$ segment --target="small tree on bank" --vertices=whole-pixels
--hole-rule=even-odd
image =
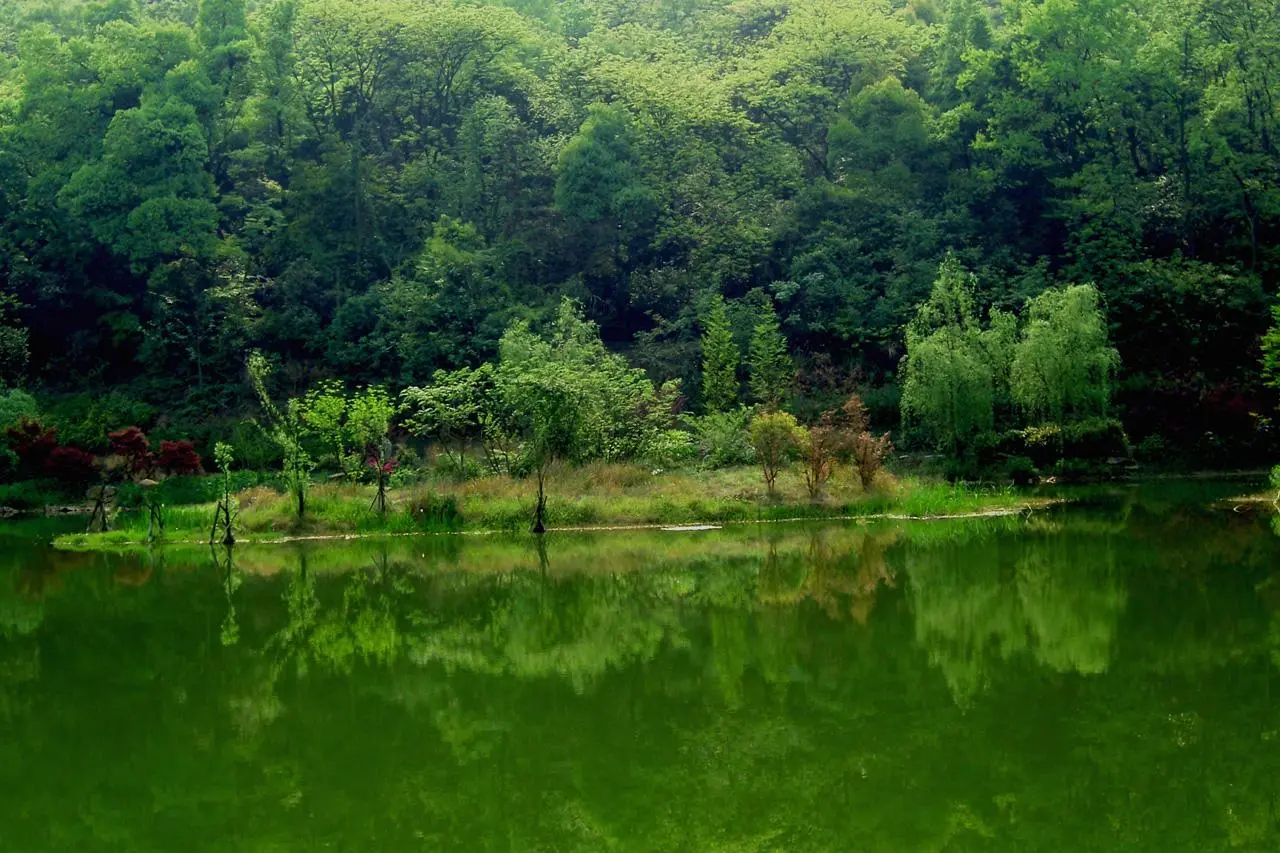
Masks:
[[[362,455],[366,467],[372,473],[376,488],[372,509],[384,516],[387,508],[387,484],[391,474],[398,468],[398,462],[394,455],[394,449],[388,437],[395,407],[390,395],[383,386],[370,386],[355,394],[348,403],[345,431],[352,446]]]
[[[671,424],[679,400],[678,385],[669,384],[658,390],[643,371],[629,366],[625,358],[605,348],[596,325],[583,317],[580,305],[571,300],[564,300],[548,333],[537,335],[525,321],[515,323],[504,335],[499,346],[499,362],[494,375],[494,408],[505,428],[521,438],[525,462],[539,484],[533,528],[536,532],[545,529],[546,477],[549,466],[558,458],[581,462],[597,459],[612,460],[638,457],[651,447],[662,429]]]
[[[298,399],[290,399],[282,409],[273,402],[266,388],[266,382],[270,374],[270,366],[261,352],[255,352],[248,358],[248,370],[251,382],[262,407],[266,423],[262,427],[264,432],[282,453],[282,473],[287,488],[295,498],[297,518],[305,518],[306,502],[314,461],[303,445],[306,425],[302,417],[302,405]]]
[[[776,477],[806,440],[805,432],[789,412],[776,411],[761,413],[754,418],[750,426],[751,440],[764,477],[768,494],[772,496],[775,492]]]
[[[493,374],[491,365],[486,364],[477,369],[463,368],[453,371],[437,370],[430,385],[409,387],[401,393],[401,408],[408,416],[404,422],[405,429],[416,437],[433,439],[455,473],[461,478],[465,471],[465,449],[467,440],[481,434],[483,414],[491,402],[486,392],[492,385]]]
[[[840,409],[824,412],[813,426],[801,432],[800,450],[805,466],[806,485],[812,500],[817,500],[838,462],[847,461],[852,464],[864,491],[870,490],[885,458],[892,449],[888,433],[875,437],[869,430],[869,418],[861,398],[856,395],[850,397]]]
[[[884,460],[893,449],[889,433],[876,436],[870,432],[870,420],[865,406],[859,396],[853,395],[842,407],[843,420],[850,439],[850,457],[864,491],[870,491],[878,474],[883,467]]]
[[[210,537],[210,544],[234,545],[236,540],[234,530],[236,509],[232,486],[231,469],[234,459],[233,447],[228,443],[216,442],[214,452],[215,464],[220,473],[219,482],[219,500],[216,507]]]
[[[346,427],[348,401],[344,384],[335,380],[324,380],[309,390],[297,404],[298,414],[307,433],[316,438],[321,446],[327,450],[339,472],[346,478],[355,472]]]

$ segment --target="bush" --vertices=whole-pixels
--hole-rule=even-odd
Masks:
[[[1012,481],[1015,485],[1024,486],[1032,485],[1038,480],[1039,474],[1032,460],[1025,456],[1012,456],[1005,461],[1002,470],[1004,477]]]
[[[111,453],[124,458],[130,475],[139,475],[149,472],[153,466],[154,460],[150,450],[150,442],[140,428],[134,426],[107,434]]]
[[[1171,446],[1164,436],[1157,434],[1151,434],[1141,440],[1133,450],[1136,457],[1143,462],[1153,462],[1160,463],[1168,461],[1172,450]]]
[[[1104,460],[1071,458],[1065,458],[1057,461],[1050,470],[1057,480],[1067,483],[1094,482],[1105,479],[1111,474]]]
[[[1026,456],[1039,469],[1046,469],[1063,459],[1103,462],[1111,458],[1127,458],[1130,453],[1128,439],[1121,424],[1114,419],[1095,418],[1064,426],[1049,424],[1012,431],[1003,435],[998,442],[999,449],[1010,456]]]
[[[30,395],[18,389],[11,389],[7,391],[0,392],[0,430],[6,430],[24,420],[34,420],[38,418],[39,412],[36,400]]]
[[[64,398],[47,407],[48,420],[55,428],[64,443],[96,452],[105,452],[108,448],[108,433],[132,425],[148,425],[155,419],[156,411],[154,407],[131,398],[121,392],[112,392],[104,395],[84,393]]]
[[[159,503],[166,506],[192,505],[215,502],[221,497],[220,488],[221,478],[217,476],[173,476],[163,480],[153,489],[153,494]],[[278,489],[282,487],[277,476],[252,471],[233,471],[231,475],[232,492],[239,492],[259,486],[266,486]],[[140,506],[142,489],[135,484],[127,483],[120,486],[117,495],[117,504],[124,509]]]
[[[236,422],[229,431],[229,436],[225,441],[236,448],[236,457],[246,468],[260,470],[279,468],[284,457],[280,449],[257,424],[247,420]]]
[[[452,456],[441,453],[437,456],[433,472],[436,478],[444,481],[461,483],[476,479],[484,475],[485,471],[484,466],[478,461],[464,453]]]
[[[167,473],[176,476],[188,476],[201,473],[202,469],[201,460],[192,442],[188,440],[180,441],[162,441],[158,461],[159,467]]]
[[[0,485],[0,505],[19,510],[27,510],[38,509],[56,502],[63,497],[54,484],[48,481],[34,481],[30,480],[9,485]]]
[[[56,447],[49,454],[45,462],[46,472],[62,486],[72,492],[81,492],[98,478],[98,470],[96,460],[91,454],[73,447]]]
[[[1015,432],[1012,437],[1015,451],[1031,459],[1034,465],[1039,468],[1049,467],[1063,456],[1064,440],[1061,426],[1054,424],[1027,428]]]
[[[47,429],[39,420],[23,419],[16,425],[6,430],[6,439],[9,447],[18,460],[18,474],[33,477],[43,476],[49,456],[58,446],[56,429]]]
[[[19,460],[16,454],[6,446],[0,446],[0,482],[7,482],[11,481],[16,477],[19,465]]]
[[[853,437],[852,458],[855,469],[858,473],[860,482],[864,491],[870,490],[883,466],[884,460],[893,449],[889,435],[885,433],[877,437],[868,432],[862,432]]]
[[[698,457],[704,467],[713,469],[748,464],[755,462],[755,451],[750,441],[747,428],[750,413],[745,408],[734,411],[707,414],[700,417],[686,417],[685,422],[692,431]]]
[[[461,527],[463,518],[456,499],[450,495],[441,495],[428,491],[415,493],[406,501],[406,510],[415,523],[433,529],[457,529]]]
[[[1066,458],[1103,461],[1112,458],[1127,458],[1130,454],[1129,441],[1122,425],[1118,420],[1105,418],[1093,418],[1066,426],[1063,432],[1064,442],[1064,454]]]
[[[687,462],[695,457],[697,450],[693,436],[689,432],[674,429],[657,432],[647,443],[644,449],[643,458],[647,464],[657,467],[671,467]]]

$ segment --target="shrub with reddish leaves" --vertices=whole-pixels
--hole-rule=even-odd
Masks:
[[[6,438],[10,447],[18,458],[21,471],[27,476],[42,476],[46,470],[46,464],[51,453],[58,447],[56,429],[44,427],[39,421],[24,418],[19,424],[6,430]]]
[[[93,455],[79,449],[70,447],[56,447],[48,455],[45,461],[45,472],[65,487],[77,490],[85,488],[98,479],[97,462]]]
[[[366,465],[375,475],[388,476],[396,471],[399,464],[398,459],[392,458],[383,460],[374,454],[370,454],[366,460]]]
[[[179,441],[162,441],[159,457],[159,466],[167,473],[171,475],[192,475],[202,473],[201,459],[192,442],[187,440]]]
[[[150,450],[149,440],[140,428],[133,426],[108,434],[111,452],[124,458],[130,474],[136,475],[144,475],[154,467],[155,459]]]

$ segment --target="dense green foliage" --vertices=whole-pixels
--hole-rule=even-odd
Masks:
[[[404,0],[0,0],[0,380],[45,394],[116,389],[189,427],[248,410],[256,397],[244,376],[244,352],[257,348],[279,366],[276,392],[299,397],[320,378],[399,390],[493,359],[510,324],[526,320],[532,333],[553,324],[562,297],[578,299],[608,345],[656,381],[681,380],[695,410],[730,409],[727,330],[739,352],[769,359],[752,395],[774,404],[787,359],[799,370],[794,392],[828,403],[861,386],[875,422],[892,427],[900,385],[906,410],[924,420],[951,379],[962,388],[933,433],[956,447],[1006,411],[1001,371],[1014,368],[981,347],[1028,298],[1093,282],[1119,357],[1070,367],[1093,378],[1070,400],[1017,372],[1009,391],[1034,419],[1095,412],[1105,383],[1131,435],[1219,460],[1268,449],[1254,414],[1272,408],[1257,366],[1277,283],[1280,218],[1280,23],[1268,5],[1227,0],[1005,0],[801,0],[788,4],[507,0],[500,5]],[[948,275],[966,275],[973,322],[908,329],[949,251]],[[1043,364],[1062,343],[1050,322],[1023,342],[1021,365]],[[904,345],[946,375],[898,374]],[[755,333],[769,304],[788,343]],[[1032,302],[1035,327],[1053,306]],[[246,465],[270,452],[243,448]]]

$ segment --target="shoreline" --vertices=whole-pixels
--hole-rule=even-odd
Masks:
[[[991,508],[920,514],[888,511],[862,514],[836,513],[829,515],[797,515],[773,518],[733,519],[714,521],[695,519],[668,522],[549,526],[545,533],[565,534],[642,531],[681,533],[712,531],[726,528],[777,524],[894,521],[937,521],[1008,517],[1033,513],[1069,503],[1065,498],[1025,498],[1015,505]],[[387,531],[340,531],[270,535],[246,533],[237,537],[236,545],[277,545],[307,542],[342,542],[374,539],[467,536],[482,537],[504,535],[537,536],[526,531],[491,528],[487,529]],[[72,552],[96,552],[129,551],[169,546],[211,546],[207,539],[169,538],[148,542],[144,539],[121,539],[110,536],[113,531],[106,534],[73,533],[56,536],[50,544],[56,550]],[[976,502],[981,502],[981,496],[974,496]]]

